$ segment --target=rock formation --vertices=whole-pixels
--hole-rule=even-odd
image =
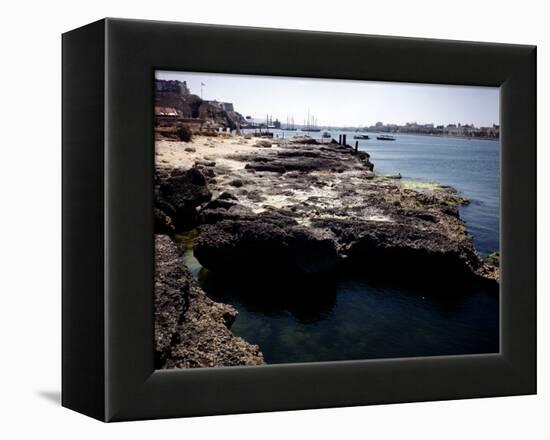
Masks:
[[[212,272],[235,276],[253,276],[259,281],[248,294],[276,311],[283,304],[297,319],[314,320],[334,301],[332,289],[325,289],[339,272],[349,271],[370,277],[380,277],[398,284],[418,283],[436,286],[439,291],[448,292],[461,284],[482,284],[498,289],[499,269],[495,264],[479,257],[459,213],[459,206],[468,202],[450,187],[434,184],[416,184],[400,180],[401,175],[375,176],[369,154],[333,142],[320,144],[317,140],[303,136],[296,139],[273,139],[264,143],[242,137],[214,146],[210,138],[194,143],[177,143],[178,154],[189,155],[184,168],[157,166],[155,185],[155,226],[157,234],[168,234],[195,227],[198,233],[194,241],[194,254],[201,264]],[[263,356],[257,347],[232,334],[230,328],[237,312],[233,307],[213,301],[206,296],[183,263],[176,246],[167,235],[156,235],[155,329],[157,366],[163,368],[262,364]]]
[[[326,271],[336,266],[337,258],[335,243],[331,236],[320,230],[312,230],[298,224],[293,218],[274,211],[251,216],[244,208],[239,215],[239,210],[229,210],[217,205],[217,209],[208,208],[204,213],[204,219],[213,223],[202,225],[199,229],[199,234],[194,246],[194,254],[204,267],[225,272],[233,271],[238,267],[245,267],[250,271],[310,274]],[[216,215],[220,216],[217,222]]]
[[[202,223],[195,244],[195,255],[205,267],[218,271],[233,271],[243,267],[265,272],[312,274],[338,268],[358,271],[367,275],[386,275],[390,278],[431,283],[448,282],[449,278],[466,283],[483,279],[498,280],[498,272],[479,257],[458,211],[458,206],[468,202],[449,187],[433,184],[417,189],[404,186],[392,176],[374,176],[368,153],[355,154],[351,147],[334,144],[309,145],[292,140],[278,143],[277,148],[233,155],[232,160],[244,162],[243,173],[228,172],[214,168],[216,176],[213,191],[233,190],[236,194],[201,205],[198,223]],[[238,178],[239,186],[233,185]]]
[[[197,213],[196,208],[201,204],[210,200],[211,194],[207,186],[205,176],[197,167],[194,167],[184,171],[175,170],[168,176],[157,173],[157,179],[158,183],[156,195],[156,208],[158,212],[158,223],[162,224],[162,215],[166,216],[170,218],[172,223],[176,229],[181,230],[195,225],[197,218]],[[158,232],[168,232],[165,228]]]
[[[156,265],[155,282],[155,351],[157,368],[185,368],[248,365],[258,365],[263,363],[263,357],[258,346],[250,344],[239,337],[234,336],[229,329],[237,314],[236,310],[228,305],[214,302],[206,296],[182,261],[177,247],[167,235],[156,235],[155,240]]]

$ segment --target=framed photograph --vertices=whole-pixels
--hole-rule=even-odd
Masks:
[[[113,19],[106,19],[63,34],[63,405],[103,421],[113,421],[528,394],[536,393],[536,52],[535,46],[419,39]]]

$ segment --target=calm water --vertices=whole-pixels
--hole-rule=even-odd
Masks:
[[[489,254],[499,250],[499,142],[491,140],[470,140],[457,138],[407,135],[396,135],[396,141],[383,141],[371,140],[359,141],[360,148],[369,152],[376,171],[383,173],[401,173],[404,179],[431,181],[451,185],[470,200],[470,204],[461,208],[461,215],[473,237],[476,248],[481,254]]]
[[[314,286],[284,286],[284,280],[276,284],[247,280],[246,268],[232,280],[220,279],[201,268],[189,247],[191,241],[189,236],[180,239],[187,248],[184,259],[210,297],[215,300],[231,304],[240,312],[232,328],[234,333],[261,347],[267,363],[280,363],[460,354],[499,352],[499,323],[497,295],[482,291],[451,292],[377,284],[366,279],[344,278]],[[479,253],[487,254],[499,249],[499,147],[496,141],[405,135],[397,135],[394,142],[371,140],[360,141],[360,148],[370,153],[377,173],[401,173],[404,179],[439,182],[453,186],[471,201],[470,205],[460,209]],[[353,132],[347,132],[349,144],[353,142]],[[331,131],[332,137],[338,138],[339,131]],[[291,136],[301,132],[286,132]]]

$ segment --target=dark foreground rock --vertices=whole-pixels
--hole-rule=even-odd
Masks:
[[[318,228],[329,228],[333,233],[338,246],[340,258],[345,268],[372,276],[394,279],[406,284],[410,282],[426,284],[449,284],[449,280],[458,285],[473,283],[481,275],[480,271],[484,264],[477,254],[468,235],[460,233],[454,235],[449,231],[442,231],[436,214],[427,214],[410,217],[396,217],[392,222],[322,219],[314,221],[314,226]]]
[[[335,144],[324,144],[320,146],[287,144],[280,146],[279,150],[263,154],[241,155],[235,158],[247,162],[245,169],[252,171],[262,171],[275,172],[281,174],[296,171],[300,172],[325,171],[342,172],[350,170],[362,170],[373,171],[374,165],[369,161],[370,156],[365,152],[355,152],[352,147]]]
[[[229,305],[214,302],[206,296],[182,261],[177,247],[167,235],[155,235],[155,262],[156,266],[155,287],[155,348],[157,368],[185,368],[248,365],[259,365],[265,362],[258,346],[250,344],[241,338],[233,335],[229,328],[238,312]]]
[[[201,204],[210,200],[212,195],[208,187],[206,178],[199,168],[194,167],[184,171],[174,170],[169,176],[157,174],[156,207],[155,218],[158,232],[171,233],[171,228],[164,227],[168,221],[163,217],[169,217],[169,222],[174,228],[179,230],[194,226],[197,220],[197,213],[196,208]]]
[[[457,205],[464,202],[453,190],[445,188],[435,192],[425,193],[399,188],[390,178],[382,182],[365,181],[351,188],[343,186],[337,190],[332,202],[327,203],[321,196],[280,209],[271,208],[259,213],[241,204],[236,197],[220,197],[203,206],[201,213],[201,225],[194,246],[195,256],[203,266],[215,271],[238,273],[244,268],[253,272],[280,276],[321,274],[336,268],[376,277],[382,277],[405,284],[416,283],[446,285],[452,280],[452,285],[470,284],[480,281],[494,283],[498,282],[498,271],[483,261],[476,252],[470,236],[458,214]]]
[[[155,207],[154,211],[155,219],[155,232],[165,234],[171,234],[175,232],[175,228],[170,217],[159,207]]]
[[[258,215],[251,215],[246,212],[220,208],[216,211],[222,221],[216,222],[213,213],[208,217],[213,224],[202,225],[199,229],[199,234],[194,244],[194,256],[207,268],[219,271],[228,272],[244,267],[252,271],[268,272],[313,274],[333,269],[337,263],[337,256],[335,243],[332,237],[320,231],[311,230],[299,225],[293,218],[277,213],[266,213]],[[226,211],[227,219],[221,212]]]

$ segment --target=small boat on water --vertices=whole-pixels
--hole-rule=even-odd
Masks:
[[[381,135],[376,137],[377,140],[390,141],[395,141],[395,138],[393,136],[387,135]]]
[[[354,139],[363,140],[367,140],[371,138],[367,135],[354,135]]]
[[[327,131],[326,131],[322,133],[322,137],[325,138],[329,138],[331,137],[331,133],[330,133]]]

